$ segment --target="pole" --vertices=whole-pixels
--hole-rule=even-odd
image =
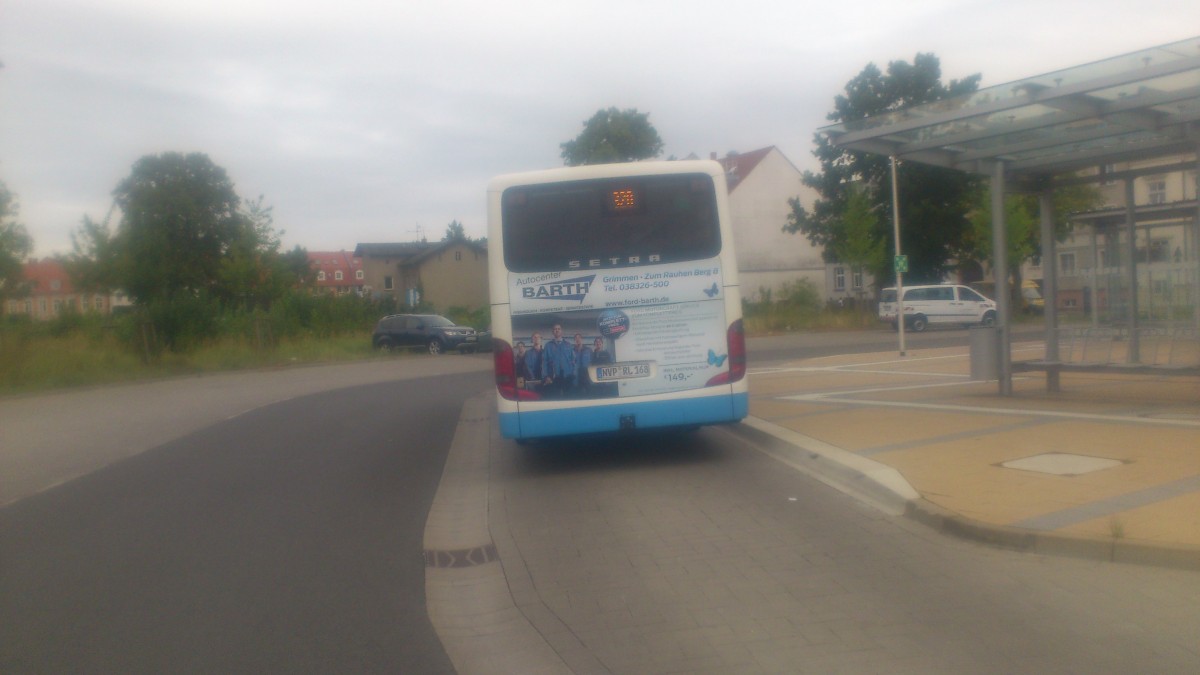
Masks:
[[[993,276],[995,281],[997,310],[997,321],[996,326],[999,351],[998,377],[999,383],[999,395],[1004,396],[1012,396],[1012,378],[1011,355],[1009,335],[1011,314],[1010,309],[1011,294],[1008,281],[1008,270],[1007,239],[1004,204],[1005,188],[1005,167],[1003,161],[996,161],[993,167],[991,179],[991,197],[993,248]]]
[[[1128,286],[1129,290],[1129,301],[1127,305],[1127,323],[1129,334],[1126,362],[1131,364],[1140,362],[1140,353],[1138,317],[1139,307],[1139,295],[1137,269],[1137,242],[1135,197],[1133,179],[1127,177],[1125,181],[1127,248],[1129,267]]]
[[[1045,358],[1046,362],[1058,362],[1060,357],[1057,323],[1057,310],[1058,288],[1056,257],[1056,244],[1053,217],[1053,191],[1046,187],[1039,195],[1039,209],[1041,233],[1044,303],[1044,318],[1046,335]],[[1058,371],[1050,368],[1047,372],[1047,390],[1053,392],[1060,391],[1060,380]]]
[[[893,222],[895,249],[895,255],[897,260],[901,254],[900,223],[897,172],[897,159],[893,154],[890,158],[891,185],[893,213]],[[899,339],[899,356],[906,356],[906,349],[903,292],[903,273],[896,267],[897,311],[897,323]]]

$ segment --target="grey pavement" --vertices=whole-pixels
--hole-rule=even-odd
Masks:
[[[469,441],[454,450],[470,466],[474,497],[442,506],[476,513],[466,537],[430,518],[426,546],[487,552],[427,576],[431,616],[459,672],[691,673],[912,672],[1189,672],[1200,657],[1200,577],[1196,572],[1113,563],[1113,559],[1196,569],[1196,449],[1200,447],[1200,405],[1193,380],[1104,374],[1064,378],[1064,392],[1049,396],[1037,375],[1018,378],[1015,397],[998,397],[995,382],[971,382],[964,347],[939,347],[897,358],[894,353],[803,359],[751,371],[752,417],[737,427],[705,429],[697,435],[524,448],[497,437],[487,396],[470,405],[463,422],[475,427]],[[457,463],[448,462],[445,481],[455,481]]]

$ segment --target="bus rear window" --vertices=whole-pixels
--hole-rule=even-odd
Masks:
[[[514,273],[621,267],[715,258],[721,247],[714,183],[707,174],[680,174],[665,176],[642,176],[511,187],[502,194],[503,244],[506,267]]]

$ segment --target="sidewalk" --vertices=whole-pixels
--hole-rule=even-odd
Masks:
[[[896,512],[903,512],[944,532],[1023,550],[1196,569],[1200,569],[1200,378],[1118,374],[1062,374],[1061,392],[1048,394],[1042,373],[1015,376],[1012,397],[999,397],[996,382],[972,382],[967,347],[884,353],[851,355],[795,361],[770,368],[751,369],[750,433],[768,434],[786,443],[778,444],[782,459]],[[1014,359],[1041,358],[1042,343],[1014,344]]]

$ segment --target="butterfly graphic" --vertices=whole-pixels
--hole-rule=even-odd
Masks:
[[[720,291],[716,282],[714,282],[711,288],[703,290],[707,297],[712,298]]]
[[[725,361],[728,355],[717,356],[713,350],[709,348],[708,353],[708,363],[717,367],[721,367]]]

